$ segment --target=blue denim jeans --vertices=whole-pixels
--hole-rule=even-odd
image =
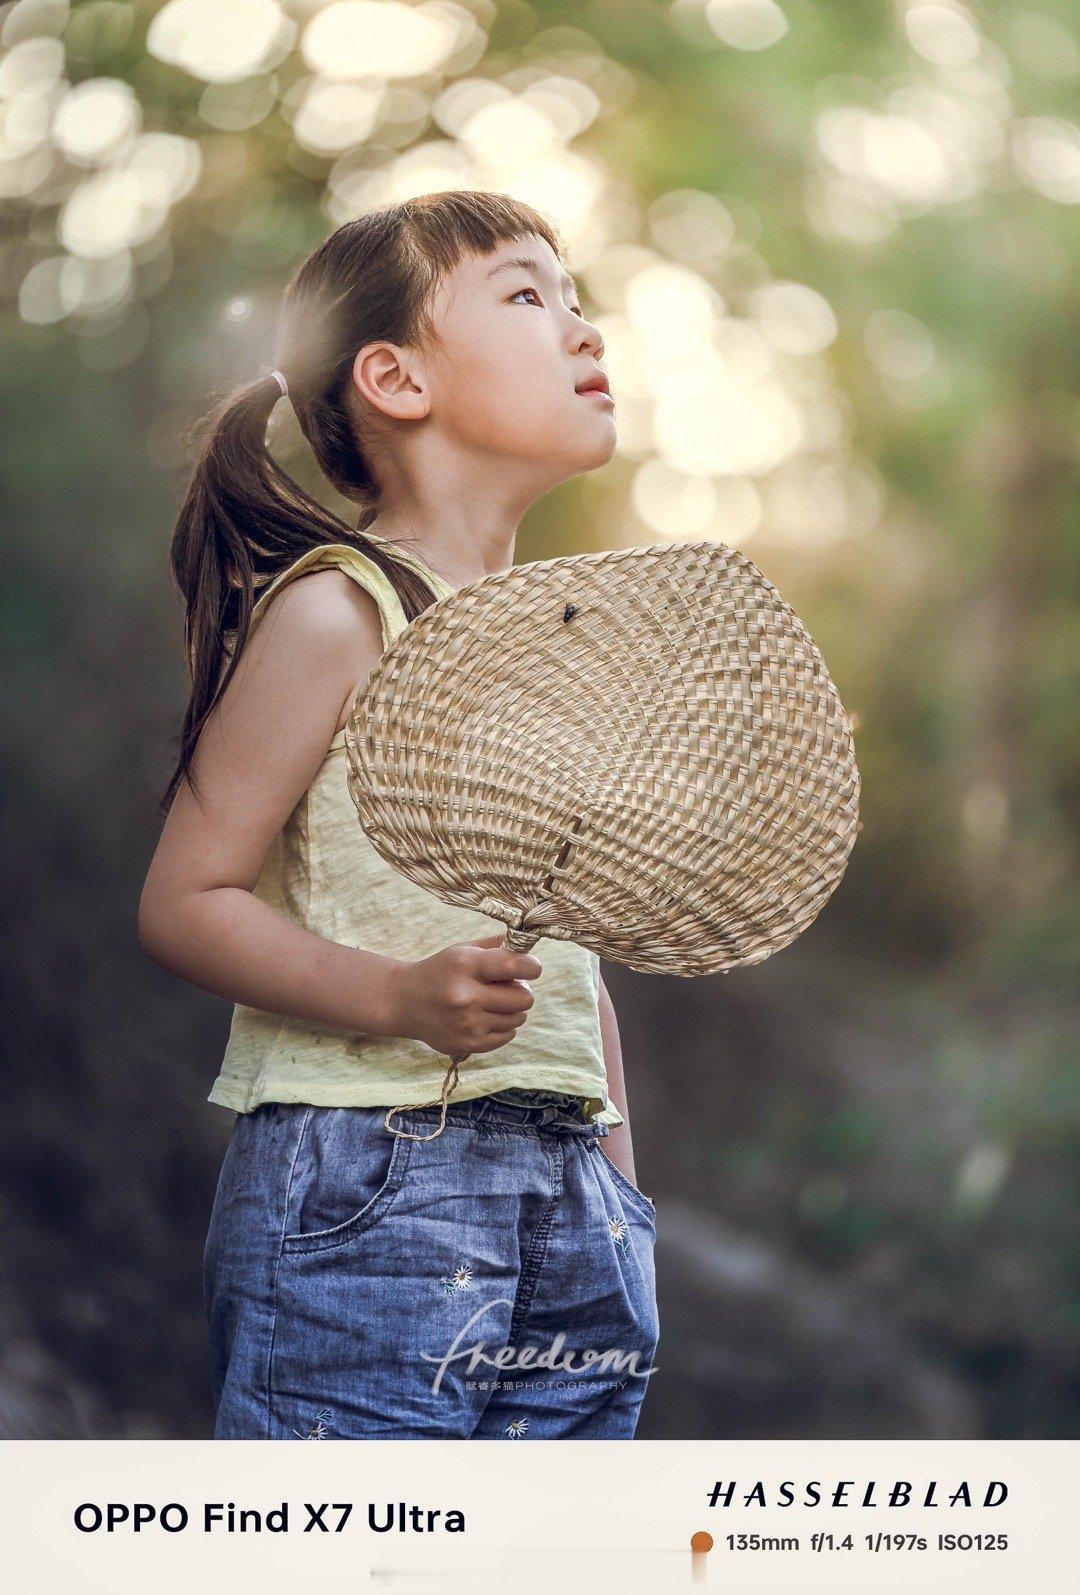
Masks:
[[[511,1090],[449,1105],[444,1131],[432,1140],[408,1140],[386,1130],[385,1109],[269,1103],[236,1118],[218,1182],[203,1258],[216,1438],[632,1438],[659,1338],[654,1269],[655,1207],[620,1173],[599,1145],[608,1128],[585,1117],[581,1097]],[[396,1115],[396,1126],[425,1136],[438,1126],[439,1108],[425,1106]]]

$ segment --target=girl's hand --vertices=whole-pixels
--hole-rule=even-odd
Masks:
[[[475,942],[453,944],[422,960],[401,962],[395,972],[393,1034],[423,1041],[437,1051],[459,1059],[498,1048],[514,1037],[536,998],[523,982],[538,977],[543,969],[536,957],[501,947],[501,933]]]

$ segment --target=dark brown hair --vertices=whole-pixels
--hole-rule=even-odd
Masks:
[[[469,254],[487,255],[501,244],[538,234],[562,260],[564,250],[552,225],[528,205],[500,193],[461,190],[432,193],[375,210],[339,227],[301,263],[283,293],[276,367],[284,374],[297,419],[324,474],[339,492],[360,506],[359,524],[352,526],[309,494],[275,463],[266,445],[267,423],[282,390],[274,377],[267,374],[224,397],[195,427],[198,456],[174,527],[170,555],[172,575],[185,607],[185,642],[192,688],[178,740],[180,756],[158,808],[166,813],[183,779],[197,791],[190,767],[200,731],[237,669],[259,590],[311,548],[341,542],[358,548],[386,573],[410,621],[436,597],[422,578],[363,532],[377,514],[378,484],[364,452],[351,376],[355,354],[371,340],[421,345],[435,337],[430,312],[433,290]]]

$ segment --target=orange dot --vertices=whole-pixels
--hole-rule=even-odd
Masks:
[[[697,1531],[692,1535],[690,1543],[692,1552],[710,1552],[714,1543],[712,1536],[706,1531]]]

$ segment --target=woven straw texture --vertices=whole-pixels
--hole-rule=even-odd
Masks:
[[[526,952],[540,936],[570,939],[637,971],[696,976],[760,962],[793,941],[817,916],[843,876],[858,828],[859,782],[850,723],[818,650],[796,615],[750,559],[723,544],[708,541],[577,555],[518,565],[471,583],[429,607],[398,636],[359,693],[346,729],[349,791],[372,845],[394,867],[447,902],[487,914],[508,926],[505,945]]]

